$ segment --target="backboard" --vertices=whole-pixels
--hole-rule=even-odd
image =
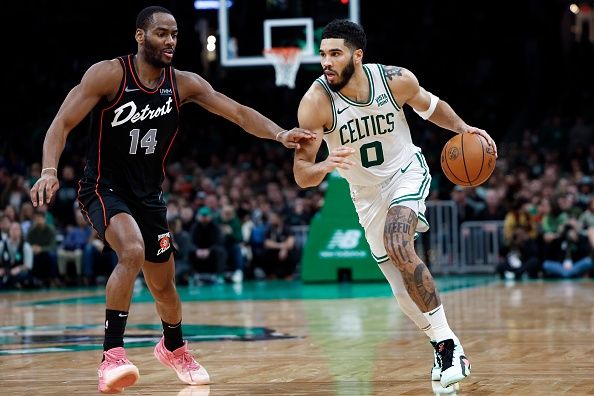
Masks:
[[[264,56],[264,51],[274,47],[284,47],[299,46],[302,51],[300,62],[306,64],[319,63],[318,45],[322,29],[326,24],[334,19],[341,18],[349,19],[355,22],[359,22],[359,0],[219,0],[218,10],[220,61],[222,65],[227,67],[238,66],[242,67],[270,65],[271,61]]]

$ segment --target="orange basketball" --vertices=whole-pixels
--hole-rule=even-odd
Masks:
[[[441,166],[444,173],[451,182],[457,185],[469,187],[474,187],[482,184],[490,177],[495,168],[496,163],[496,159],[493,148],[489,146],[485,138],[478,134],[472,133],[466,133],[464,134],[457,134],[450,139],[444,146],[441,153]]]

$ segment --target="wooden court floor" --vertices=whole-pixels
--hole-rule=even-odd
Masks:
[[[491,278],[437,278],[450,324],[458,334],[473,365],[472,375],[461,383],[458,391],[440,389],[429,379],[432,351],[429,342],[400,311],[386,284],[304,285],[298,283],[247,283],[240,287],[224,285],[180,289],[184,310],[184,331],[200,363],[207,368],[213,382],[210,386],[192,387],[180,383],[173,372],[161,366],[153,357],[152,347],[160,335],[159,321],[148,293],[144,288],[135,292],[128,325],[126,342],[129,358],[140,368],[140,381],[122,394],[132,395],[339,395],[594,395],[594,309],[594,281],[529,282],[506,284]],[[0,395],[97,395],[97,367],[101,353],[102,322],[104,313],[102,288],[0,294]]]

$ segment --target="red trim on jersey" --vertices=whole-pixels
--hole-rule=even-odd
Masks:
[[[80,200],[80,191],[82,187],[80,180],[78,182],[79,188],[78,186],[77,196],[77,200],[79,204],[79,207],[82,213],[86,216],[87,220],[91,226],[100,237],[100,234],[96,228],[93,222],[88,214],[88,212],[85,208],[83,204]]]
[[[166,177],[165,170],[165,162],[166,164],[167,157],[175,139],[179,130],[179,127],[177,127],[175,132],[170,142],[162,161],[162,167],[163,177]]]
[[[178,96],[176,80],[174,76],[174,70],[172,66],[169,71],[170,77],[169,75],[172,88],[174,99],[175,104],[178,111],[178,119],[179,117],[180,98]]]
[[[169,70],[169,76],[171,84],[175,104],[178,111],[178,119],[179,117],[179,99],[177,95],[177,91],[175,81],[173,74],[174,70],[172,66]],[[162,167],[163,177],[166,178],[165,169],[165,164],[170,150],[176,137],[179,130],[179,126],[176,130],[166,151],[162,163]]]
[[[131,71],[131,74],[132,78],[139,89],[144,92],[149,94],[153,94],[157,92],[165,82],[166,73],[162,73],[163,75],[160,82],[159,82],[154,90],[151,90],[145,87],[136,77],[136,73],[134,68],[132,58],[131,60],[132,55],[128,55],[128,65]]]

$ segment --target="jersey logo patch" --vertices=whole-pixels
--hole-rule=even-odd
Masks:
[[[138,91],[141,89],[137,88],[132,88],[126,87],[125,90],[125,92],[131,92]]]
[[[349,108],[351,106],[348,106],[342,109],[338,109],[337,112],[339,114],[340,114]]]
[[[380,94],[382,95],[377,96],[375,100],[377,104],[378,108],[379,107],[383,105],[388,102],[388,96],[384,93]]]
[[[160,248],[159,249],[157,253],[157,256],[163,253],[169,249],[170,249],[171,244],[170,239],[170,234],[168,231],[167,233],[158,235],[158,240]]]

